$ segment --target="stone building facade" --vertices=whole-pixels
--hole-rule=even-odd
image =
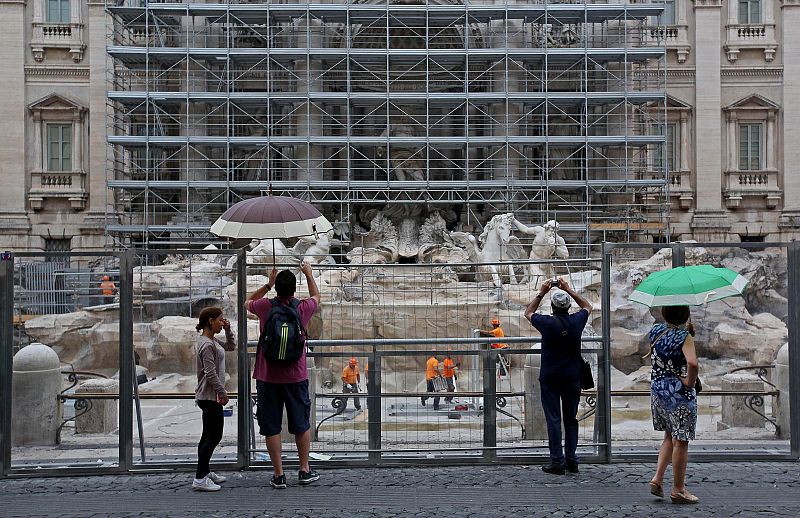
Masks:
[[[0,250],[97,250],[103,248],[106,207],[105,158],[106,94],[106,64],[105,45],[107,22],[104,2],[91,0],[0,0],[0,132],[2,139],[0,155]]]
[[[800,131],[800,105],[796,101],[800,88],[800,31],[800,0],[667,0],[661,24],[654,24],[644,36],[667,46],[667,148],[648,159],[654,169],[666,163],[670,169],[670,235],[674,239],[725,240],[785,240],[800,237],[800,147],[792,140]],[[3,139],[0,149],[0,250],[99,250],[107,242],[104,231],[113,209],[106,183],[108,62],[106,47],[110,20],[103,2],[92,0],[0,0],[0,90],[5,98],[0,105],[0,123]]]
[[[796,30],[800,21],[800,2],[793,0],[744,0],[729,2],[717,0],[672,0],[665,3],[664,26],[668,55],[667,71],[668,99],[667,131],[669,144],[666,151],[671,167],[671,207],[670,222],[672,238],[733,241],[786,240],[797,238],[800,233],[800,148],[793,142],[800,128],[800,106],[795,102],[800,72],[800,37]]]

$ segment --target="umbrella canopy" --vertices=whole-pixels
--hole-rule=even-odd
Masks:
[[[210,232],[222,237],[260,239],[281,239],[314,235],[327,232],[333,228],[330,222],[315,208],[309,203],[295,198],[271,195],[242,201],[230,207],[211,227]]]
[[[715,267],[711,265],[699,265],[673,268],[668,270],[651,273],[632,293],[628,300],[653,307],[684,305],[700,305],[734,295],[740,295],[748,282],[746,278],[727,268]]]

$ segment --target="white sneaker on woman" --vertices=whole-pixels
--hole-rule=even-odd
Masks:
[[[192,485],[192,489],[196,491],[219,491],[222,487],[216,484],[215,484],[209,476],[207,476],[201,479],[194,479]]]
[[[227,478],[226,476],[216,474],[215,472],[208,472],[210,473],[206,476],[211,479],[211,481],[217,484],[223,483],[226,482]]]

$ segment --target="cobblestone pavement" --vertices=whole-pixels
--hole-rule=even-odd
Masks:
[[[219,493],[198,493],[190,490],[191,473],[115,475],[61,478],[20,478],[0,480],[0,516],[184,516],[355,517],[445,517],[456,516],[498,518],[509,516],[532,517],[659,517],[663,516],[722,517],[800,516],[800,462],[690,463],[687,486],[702,499],[698,506],[678,506],[650,495],[647,484],[655,465],[642,464],[583,465],[579,475],[552,476],[541,472],[538,466],[491,466],[457,467],[333,469],[320,470],[322,478],[311,486],[299,487],[294,473],[288,473],[289,489],[276,491],[268,487],[269,472],[225,472],[229,479]]]

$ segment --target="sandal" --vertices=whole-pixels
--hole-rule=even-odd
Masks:
[[[691,493],[684,489],[683,491],[671,494],[671,500],[673,504],[696,504],[699,502],[699,498]]]
[[[651,494],[660,498],[663,498],[664,496],[663,490],[663,486],[653,481],[649,481],[650,492]]]

